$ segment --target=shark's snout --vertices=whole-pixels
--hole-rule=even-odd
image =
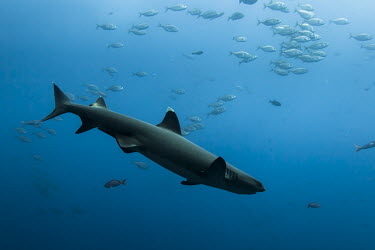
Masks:
[[[262,183],[260,182],[258,182],[256,186],[257,192],[264,192],[265,190],[265,189]]]

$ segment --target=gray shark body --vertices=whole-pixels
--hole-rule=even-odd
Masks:
[[[46,121],[64,113],[72,113],[78,115],[82,121],[82,125],[75,133],[81,133],[96,128],[115,138],[121,149],[126,153],[138,152],[160,165],[173,172],[187,179],[180,183],[184,185],[193,185],[202,184],[240,194],[252,194],[265,191],[262,183],[228,163],[223,158],[218,157],[193,143],[181,136],[181,131],[178,119],[174,111],[169,108],[162,122],[156,126],[109,110],[106,106],[104,101],[101,97],[94,103],[88,106],[72,103],[58,87],[54,84],[55,100],[55,110],[41,121]]]

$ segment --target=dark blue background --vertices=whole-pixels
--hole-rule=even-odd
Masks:
[[[326,25],[316,30],[330,45],[326,50],[329,56],[319,63],[309,64],[293,61],[298,66],[308,67],[310,72],[305,75],[282,77],[270,72],[269,60],[276,60],[277,55],[256,51],[257,46],[267,44],[278,46],[285,38],[274,36],[268,27],[256,25],[258,18],[279,17],[288,25],[302,20],[294,11],[298,1],[286,1],[292,11],[288,14],[263,9],[262,2],[252,5],[238,5],[238,1],[186,0],[187,6],[226,12],[224,17],[211,21],[197,19],[183,12],[164,12],[164,7],[178,3],[173,1],[142,1],[2,0],[0,11],[1,27],[0,44],[1,116],[0,219],[0,249],[270,249],[374,249],[374,177],[375,150],[356,152],[353,144],[364,144],[375,139],[374,126],[375,89],[363,90],[374,85],[374,61],[368,58],[371,53],[360,49],[360,42],[348,39],[350,33],[374,33],[373,1],[300,1],[313,4],[317,15],[326,20],[347,16],[353,23],[346,26]],[[48,121],[42,126],[57,130],[58,134],[41,140],[30,133],[39,129],[27,127],[32,143],[20,143],[14,130],[22,120],[41,119],[53,109],[52,80],[65,91],[80,95],[84,94],[83,84],[90,83],[103,87],[115,84],[125,85],[125,92],[110,93],[106,101],[109,109],[155,124],[162,121],[167,106],[174,107],[183,125],[189,124],[185,118],[190,115],[206,116],[209,111],[207,105],[223,94],[237,94],[238,99],[227,105],[228,112],[204,120],[205,129],[188,135],[189,139],[262,181],[267,191],[251,196],[242,196],[204,186],[180,186],[182,179],[138,154],[124,154],[113,139],[97,130],[78,135],[73,134],[80,125],[79,117],[63,114],[63,121]],[[260,56],[256,61],[239,66],[236,59],[227,52],[245,50]],[[144,21],[151,25],[146,36],[139,37],[126,32],[132,25]],[[109,190],[102,186],[107,180],[128,178],[128,186]],[[159,22],[176,24],[181,30],[177,33],[168,33],[157,27]],[[118,25],[117,31],[95,30],[96,24],[109,22]],[[139,18],[137,13],[152,8],[161,10],[157,16]],[[194,60],[188,60],[181,55],[202,49],[205,54]],[[226,22],[227,16],[236,11],[246,14],[243,20]],[[100,70],[104,67],[116,67],[119,71],[118,76],[111,78]],[[172,99],[170,91],[174,88],[185,88],[188,94]],[[151,167],[147,171],[139,169],[130,163],[134,161],[146,161]],[[107,49],[106,44],[123,40],[125,47],[117,50]],[[247,35],[248,43],[236,44],[231,38],[236,35]],[[151,74],[144,78],[131,77],[131,72],[146,71]],[[251,93],[240,92],[234,88],[235,84],[247,86]],[[278,99],[284,105],[275,108],[268,103],[269,99]],[[307,209],[307,204],[313,201],[321,203],[320,209]],[[33,159],[35,153],[44,157],[40,162]]]

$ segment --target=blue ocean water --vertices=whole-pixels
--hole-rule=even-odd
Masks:
[[[374,140],[373,129],[375,121],[372,115],[375,104],[373,71],[375,54],[360,47],[372,43],[349,39],[349,34],[368,33],[374,35],[373,1],[302,1],[285,0],[291,13],[263,9],[262,0],[253,5],[240,4],[234,0],[185,0],[188,9],[214,10],[225,13],[222,17],[209,21],[176,11],[164,12],[165,7],[179,3],[175,1],[141,1],[3,0],[0,9],[2,24],[0,68],[2,120],[0,184],[0,249],[211,249],[243,249],[252,250],[275,249],[374,249],[375,220],[373,195],[375,190],[374,150],[368,149],[356,153],[353,144],[363,145]],[[42,124],[42,128],[21,125],[21,121],[42,119],[54,109],[52,81],[65,91],[77,96],[87,95],[91,101],[75,101],[87,105],[95,101],[97,97],[86,93],[85,83],[97,85],[108,95],[105,99],[108,109],[155,124],[161,123],[167,107],[173,107],[183,127],[190,123],[185,117],[197,115],[202,117],[205,128],[191,133],[187,138],[255,177],[264,184],[267,191],[253,195],[240,195],[202,185],[185,187],[179,183],[183,179],[137,153],[124,154],[114,139],[96,129],[78,135],[74,134],[81,124],[80,118],[71,114],[64,114],[61,121],[51,120]],[[290,39],[272,34],[272,28],[257,24],[257,19],[275,17],[292,26],[303,20],[294,10],[299,3],[314,5],[316,16],[327,22],[315,30],[329,46],[324,49],[328,56],[318,63],[304,63],[299,60],[280,57],[279,52],[271,53],[256,50],[258,46],[269,44],[280,49],[280,43]],[[270,62],[279,58],[309,69],[307,74],[280,76],[271,71]],[[220,115],[206,117],[211,110],[206,106],[226,94],[236,94],[236,100],[224,104],[228,111]],[[228,53],[240,49],[259,56],[255,61],[238,65],[238,59]],[[139,36],[127,33],[132,24],[148,23],[147,35]],[[127,178],[127,185],[109,189],[102,187],[108,180]],[[180,30],[176,33],[169,33],[158,27],[159,23],[176,25]],[[96,30],[96,24],[117,24],[117,31]],[[351,22],[347,25],[328,24],[329,19],[347,17]],[[160,13],[152,17],[139,17],[139,11],[157,9]],[[125,91],[112,93],[103,89],[113,84],[124,86]],[[237,11],[246,16],[238,21],[227,21],[228,16]],[[240,35],[248,37],[247,43],[236,43],[231,37]],[[114,67],[119,71],[113,77],[102,71],[106,67]],[[123,41],[124,48],[109,49],[106,44]],[[149,169],[138,169],[132,161],[141,161],[150,165]],[[175,95],[170,91],[177,88],[186,89],[186,95]],[[147,77],[139,78],[131,74],[140,71],[148,72]],[[322,207],[315,209],[306,207],[311,202],[318,202]],[[280,100],[282,107],[272,106],[268,100]],[[17,136],[28,136],[32,143],[21,142]],[[16,133],[16,127],[27,129],[26,135]],[[205,53],[191,58],[191,53],[199,50]],[[42,129],[56,130],[58,135],[51,135]],[[35,136],[40,131],[48,137],[43,139]]]

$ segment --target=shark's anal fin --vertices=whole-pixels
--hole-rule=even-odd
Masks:
[[[187,180],[183,181],[181,181],[181,184],[184,185],[199,185],[199,183],[197,183]]]
[[[85,132],[94,128],[96,128],[96,126],[93,121],[90,120],[85,118],[81,117],[82,124],[81,127],[74,133],[79,134]]]
[[[218,157],[210,166],[207,170],[206,172],[206,176],[209,178],[223,178],[225,177],[226,169],[227,169],[225,160],[221,157]]]
[[[115,137],[117,142],[120,147],[125,153],[129,153],[138,152],[139,149],[141,145],[139,143],[135,138],[131,136],[121,135],[116,135]]]
[[[182,135],[181,133],[181,129],[178,118],[176,114],[172,108],[168,108],[167,111],[167,112],[162,122],[156,126],[161,127],[170,130],[180,135]]]

